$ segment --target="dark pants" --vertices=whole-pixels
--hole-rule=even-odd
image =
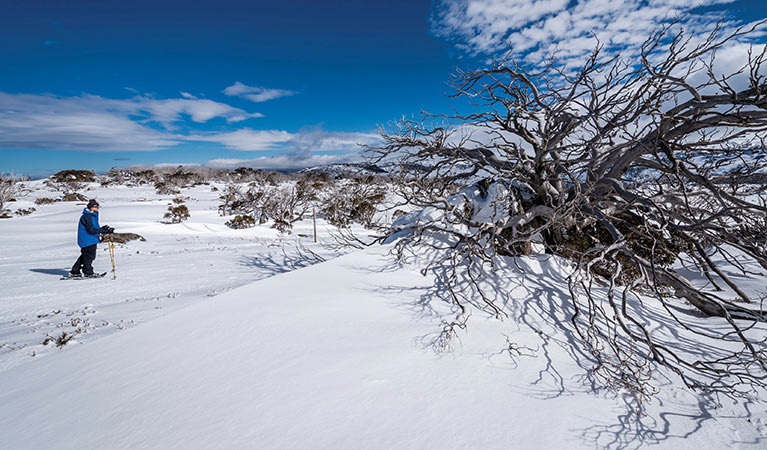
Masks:
[[[95,244],[87,247],[81,248],[81,254],[75,263],[70,272],[75,274],[79,274],[82,271],[84,275],[93,275],[94,271],[93,270],[92,264],[96,257],[97,251],[97,244]]]

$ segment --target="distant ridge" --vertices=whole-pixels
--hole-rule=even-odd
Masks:
[[[362,176],[371,175],[384,175],[388,174],[388,171],[374,164],[358,163],[337,163],[333,164],[330,164],[315,166],[299,170],[298,173],[326,173],[330,175],[337,176],[362,175]]]

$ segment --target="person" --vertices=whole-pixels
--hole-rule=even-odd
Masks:
[[[108,226],[99,226],[98,213],[100,205],[95,199],[90,199],[81,216],[78,225],[77,241],[81,251],[80,255],[70,271],[70,277],[80,277],[84,276],[89,278],[98,277],[94,273],[92,264],[96,257],[97,245],[100,241],[101,234],[110,234],[115,230]]]

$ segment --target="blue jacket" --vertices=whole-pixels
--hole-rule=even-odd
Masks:
[[[92,212],[85,208],[79,221],[78,230],[78,245],[82,248],[97,244],[100,242],[100,238],[101,228],[98,219],[98,212]]]

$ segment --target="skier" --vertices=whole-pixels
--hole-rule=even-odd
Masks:
[[[113,233],[114,229],[108,226],[100,226],[98,219],[99,204],[95,199],[91,199],[84,210],[78,224],[78,244],[81,249],[81,254],[73,266],[70,272],[70,278],[79,278],[83,277],[90,278],[98,278],[106,274],[94,274],[92,264],[96,257],[97,245],[100,241],[100,235]]]

